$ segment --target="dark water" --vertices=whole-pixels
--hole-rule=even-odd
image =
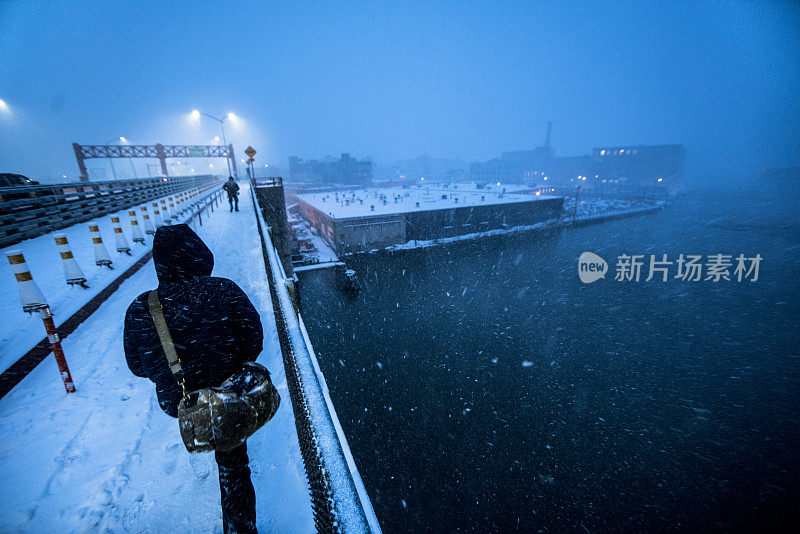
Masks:
[[[365,286],[357,300],[348,300],[333,285],[329,271],[308,273],[302,279],[303,313],[342,424],[384,532],[586,531],[743,530],[785,528],[800,517],[800,304],[800,193],[743,191],[725,195],[700,191],[678,198],[663,212],[591,226],[394,255],[363,255],[348,260]],[[758,282],[615,282],[612,277],[584,286],[577,278],[577,259],[582,251],[594,251],[613,265],[620,254],[743,254],[763,256]]]

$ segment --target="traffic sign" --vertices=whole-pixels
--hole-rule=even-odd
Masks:
[[[248,146],[246,150],[244,152],[252,159],[256,153],[256,150],[254,149],[250,146]]]

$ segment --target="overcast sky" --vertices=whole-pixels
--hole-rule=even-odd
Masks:
[[[800,8],[797,3],[727,2],[381,2],[41,2],[0,0],[0,97],[8,106],[0,109],[0,172],[18,172],[50,182],[63,173],[73,180],[79,175],[70,143],[98,144],[123,135],[133,143],[210,143],[220,126],[207,118],[194,125],[185,118],[193,108],[223,117],[230,110],[243,119],[225,129],[239,154],[250,143],[259,151],[256,159],[286,168],[288,155],[312,158],[346,152],[384,164],[424,154],[475,161],[497,156],[503,150],[528,149],[543,143],[547,120],[554,121],[553,144],[557,155],[581,155],[600,145],[683,143],[687,147],[689,175],[716,177],[753,174],[769,166],[800,165]],[[128,164],[117,163],[118,173],[131,172]],[[104,164],[90,161],[90,169]]]

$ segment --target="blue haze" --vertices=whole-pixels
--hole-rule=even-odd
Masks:
[[[259,149],[259,162],[286,166],[287,155],[318,157],[347,151],[383,163],[424,154],[473,160],[488,159],[503,150],[523,149],[542,144],[547,120],[555,121],[553,141],[558,155],[585,155],[594,145],[679,142],[688,146],[688,175],[695,179],[747,177],[768,167],[800,163],[800,10],[796,3],[736,2],[468,2],[397,3],[257,2],[42,2],[0,1],[0,98],[9,105],[10,114],[0,112],[0,171],[20,172],[48,181],[78,174],[70,142],[99,143],[125,135],[132,143],[208,143],[220,130],[211,120],[191,128],[182,117],[194,108],[220,115],[233,110],[246,122],[226,132],[240,153],[247,143]],[[120,163],[120,174],[132,172]]]

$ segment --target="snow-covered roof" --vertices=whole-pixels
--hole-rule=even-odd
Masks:
[[[539,200],[557,198],[552,196],[535,195],[535,189],[530,186],[515,184],[508,184],[479,186],[471,183],[420,184],[412,187],[373,188],[335,192],[310,193],[298,195],[297,198],[335,219],[341,219],[380,215],[387,215],[462,207],[483,206],[523,202],[534,202]]]

